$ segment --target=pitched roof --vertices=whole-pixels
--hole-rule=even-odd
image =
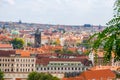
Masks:
[[[12,48],[12,45],[10,44],[0,44],[0,48]]]
[[[95,66],[89,69],[92,70],[98,70],[109,69],[113,71],[114,71],[118,70],[116,69],[120,67],[118,66],[103,66],[99,65],[101,66]]]
[[[39,64],[46,65],[51,61],[57,61],[55,62],[60,61],[67,62],[65,61],[69,62],[69,61],[73,62],[77,61],[80,62],[86,66],[90,66],[88,65],[92,64],[92,62],[85,58],[53,58],[43,57],[45,58],[40,58],[36,60],[36,64]]]
[[[8,51],[4,50],[0,50],[0,57],[8,57],[13,54],[15,54],[15,51],[13,50],[6,50]]]
[[[79,75],[85,79],[85,80],[92,79],[101,79],[114,78],[116,77],[114,73],[109,69],[105,69],[103,70],[96,70],[90,71],[86,71],[80,74],[82,75]]]
[[[29,57],[30,56],[30,52],[26,50],[16,50],[16,54],[21,54],[21,57]]]

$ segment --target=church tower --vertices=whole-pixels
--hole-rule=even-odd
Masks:
[[[39,29],[37,29],[35,33],[35,47],[37,48],[41,46],[41,30]]]

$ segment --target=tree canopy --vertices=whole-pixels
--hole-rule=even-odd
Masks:
[[[35,72],[31,72],[30,74],[29,72],[28,79],[26,80],[61,80],[59,78],[55,77],[50,74],[42,73]]]
[[[93,51],[94,50],[98,50],[96,49],[102,48],[104,51],[104,57],[105,61],[111,61],[109,60],[113,57],[111,56],[114,55],[114,59],[116,60],[120,60],[120,0],[116,0],[114,6],[114,14],[113,19],[112,19],[107,23],[107,27],[101,32],[95,33],[95,34],[91,36],[90,41],[92,44]]]
[[[0,69],[0,80],[4,80],[4,74]]]
[[[10,42],[13,46],[14,49],[19,49],[23,48],[24,44],[25,43],[23,39],[19,38],[16,38],[11,41]]]

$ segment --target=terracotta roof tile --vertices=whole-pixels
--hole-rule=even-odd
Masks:
[[[16,50],[16,54],[21,54],[21,57],[29,57],[30,56],[30,52],[25,50]]]
[[[102,70],[98,70],[90,71],[86,71],[80,74],[82,75],[79,75],[85,79],[85,80],[92,79],[98,79],[98,80],[102,78],[102,80],[104,79],[107,80],[107,78],[112,78],[112,79],[116,77],[114,73],[109,69],[106,69]]]
[[[10,44],[0,44],[0,48],[12,48],[12,45]]]

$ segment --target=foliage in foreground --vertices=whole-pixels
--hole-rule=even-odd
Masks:
[[[4,80],[4,74],[0,69],[0,80]]]
[[[40,73],[36,72],[32,72],[28,75],[28,79],[26,80],[61,80],[59,78],[55,77],[50,74]]]
[[[92,46],[93,50],[97,51],[97,49],[101,48],[103,49],[105,54],[104,53],[104,57],[105,61],[111,61],[109,60],[113,57],[111,56],[114,55],[114,59],[116,60],[120,60],[120,0],[116,0],[115,3],[114,7],[114,11],[115,11],[113,19],[108,22],[107,25],[108,27],[101,32],[97,33],[95,33],[92,37],[91,35],[90,41],[92,44]]]

